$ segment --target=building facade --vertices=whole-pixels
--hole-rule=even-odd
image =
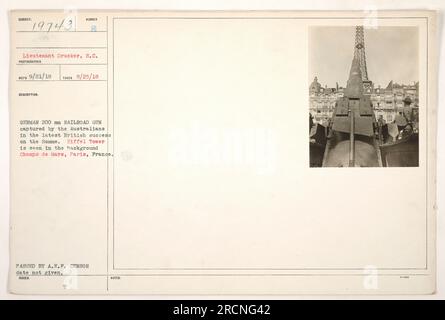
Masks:
[[[418,100],[419,87],[418,82],[411,85],[406,85],[394,83],[390,81],[386,88],[376,87],[372,85],[365,88],[365,94],[369,94],[377,120],[381,115],[387,123],[393,122],[396,114],[402,111],[404,104],[403,100],[407,97],[411,98],[413,108],[418,108],[419,98]],[[337,85],[335,88],[324,87],[318,82],[318,78],[315,77],[309,88],[309,109],[312,116],[313,116],[314,122],[319,123],[326,124],[333,115],[335,109],[335,105],[338,98],[344,96],[344,88]]]

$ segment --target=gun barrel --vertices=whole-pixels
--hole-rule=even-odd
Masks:
[[[349,114],[350,112],[350,135],[349,160],[349,167],[354,167],[355,165],[355,137],[354,128],[355,122],[354,115],[354,111],[351,107]]]

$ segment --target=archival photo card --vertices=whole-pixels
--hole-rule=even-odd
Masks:
[[[437,72],[435,11],[342,12],[256,11],[181,11],[19,10],[10,12],[10,101],[11,205],[9,290],[19,294],[431,294],[435,289],[435,157]]]

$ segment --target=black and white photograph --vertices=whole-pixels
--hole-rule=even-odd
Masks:
[[[329,26],[311,27],[309,31],[309,117],[310,167],[419,167],[419,114],[423,108],[419,102],[419,45],[418,28],[409,26],[392,26],[376,27],[358,26]]]

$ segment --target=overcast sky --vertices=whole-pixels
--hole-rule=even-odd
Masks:
[[[368,78],[374,82],[375,86],[380,85],[385,88],[391,79],[398,84],[411,84],[419,79],[418,72],[418,27],[380,27],[376,29],[365,29],[365,44]],[[310,82],[316,75],[321,84],[334,88],[337,81],[340,86],[345,86],[349,73],[353,56],[355,37],[355,27],[312,27],[309,31],[309,70]]]

